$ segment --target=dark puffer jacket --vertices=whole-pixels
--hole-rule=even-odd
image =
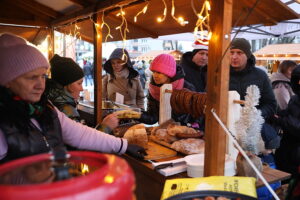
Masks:
[[[155,99],[149,92],[147,97],[148,101],[147,111],[143,112],[141,117],[139,121],[146,124],[154,124],[158,122],[159,118],[159,110],[160,102]],[[172,119],[175,121],[185,125],[191,122],[195,122],[191,115],[187,114],[177,114],[172,112]],[[184,73],[181,67],[177,65],[176,74],[171,80],[171,82],[181,79],[184,77]],[[188,89],[195,92],[195,88],[190,84],[186,82],[184,82],[184,86],[183,87]],[[156,85],[154,81],[152,76],[151,80],[151,84],[152,84],[159,87],[163,85]]]
[[[274,115],[277,106],[275,97],[271,86],[270,81],[266,73],[260,69],[255,66],[255,58],[252,54],[251,57],[248,59],[246,68],[240,71],[235,71],[231,65],[230,68],[230,75],[229,90],[233,90],[237,91],[240,95],[241,99],[244,100],[246,93],[247,87],[251,85],[255,85],[259,88],[261,96],[259,100],[259,105],[256,107],[262,112],[262,116],[266,119]]]
[[[189,82],[190,83],[195,87],[195,91],[200,92],[204,92],[206,91],[207,75],[207,65],[206,65],[202,67],[197,66],[192,60],[193,56],[193,53],[191,52],[186,52],[182,57],[181,62],[180,64],[184,71],[185,75],[185,81]]]
[[[291,83],[293,91],[296,95],[293,96],[289,102],[287,109],[279,113],[278,112],[279,118],[275,119],[276,124],[280,125],[284,132],[282,138],[280,146],[277,150],[275,154],[276,164],[279,169],[293,174],[291,175],[296,175],[298,170],[297,169],[300,163],[300,87],[299,83],[300,79],[300,65],[293,70],[292,74]]]
[[[7,156],[0,161],[3,162],[26,156],[34,155],[40,153],[46,152],[55,147],[64,146],[63,139],[62,141],[61,125],[53,106],[49,103],[44,95],[43,95],[39,103],[30,104],[13,95],[9,90],[1,86],[0,87],[0,128],[3,132],[5,136],[8,147]],[[33,118],[39,123],[41,130],[30,120]]]

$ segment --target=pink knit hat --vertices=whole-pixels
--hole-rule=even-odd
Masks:
[[[176,63],[174,57],[168,54],[161,54],[156,57],[155,58],[151,63],[150,70],[153,71],[159,72],[166,75],[171,78],[175,76],[176,74]]]
[[[25,40],[22,38],[12,34],[5,33],[0,36],[0,85],[4,86],[5,85],[19,76],[36,69],[42,67],[48,68],[49,64],[47,60],[40,51],[36,48],[27,44]]]

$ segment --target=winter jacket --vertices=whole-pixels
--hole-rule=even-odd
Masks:
[[[185,75],[185,81],[186,81],[192,84],[196,89],[195,91],[200,92],[204,92],[206,91],[207,75],[207,65],[201,67],[196,65],[192,60],[193,57],[192,52],[186,52],[182,57],[181,62],[180,64],[184,71]]]
[[[290,99],[294,94],[294,93],[292,90],[290,82],[290,79],[286,77],[283,73],[275,72],[277,73],[273,73],[271,77],[270,77],[272,85],[273,91],[275,95],[276,100],[280,110],[283,110],[287,108],[288,103]]]
[[[286,171],[295,175],[297,174],[297,169],[300,164],[300,86],[298,83],[300,79],[300,67],[296,67],[292,74],[296,74],[298,77],[296,81],[291,81],[291,85],[294,93],[296,94],[289,101],[287,109],[282,111],[278,114],[279,118],[274,119],[275,123],[282,128],[283,132],[281,143],[275,154],[276,164],[279,169]]]
[[[235,71],[231,65],[230,68],[230,73],[229,90],[233,90],[238,92],[240,94],[240,98],[243,100],[245,99],[246,91],[247,87],[251,85],[255,85],[259,88],[261,96],[259,100],[259,105],[256,107],[261,110],[262,116],[266,119],[274,115],[276,107],[276,102],[274,94],[268,77],[266,73],[260,69],[255,67],[255,58],[253,55],[248,59],[246,67],[240,71]]]
[[[111,59],[122,59],[123,53],[123,49],[117,47],[112,53],[108,61],[104,65],[105,70],[108,74],[103,78],[102,83],[102,97],[109,100],[114,101],[116,100],[116,92],[124,96],[124,104],[134,107],[136,107],[144,109],[144,92],[141,84],[139,78],[139,74],[132,66],[128,52],[125,50],[127,57],[127,61],[126,65],[129,71],[129,74],[127,78],[116,78],[111,63]]]
[[[46,83],[46,89],[45,94],[46,92],[47,97],[61,112],[65,113],[65,115],[74,120],[78,122],[80,122],[81,119],[79,114],[76,108],[77,107],[77,103],[71,94],[62,86],[54,81],[50,79],[48,79]]]
[[[69,92],[62,86],[54,81],[50,79],[47,79],[45,93],[47,97],[53,104],[55,106],[68,117],[71,119],[81,123],[85,124],[80,115],[77,109],[77,102]],[[97,130],[107,133],[111,134],[112,132],[111,128],[107,126],[100,124],[96,125]]]
[[[160,102],[153,97],[149,91],[148,95],[147,100],[147,111],[143,112],[140,119],[138,120],[142,123],[149,124],[154,124],[158,122],[159,118],[159,110]],[[177,114],[173,112],[172,113],[172,119],[175,121],[180,122],[185,125],[188,123],[193,122],[195,121],[190,114]],[[171,78],[171,82],[181,79],[184,77],[184,73],[181,67],[177,65],[176,73],[175,77]],[[185,83],[183,87],[193,91],[196,89],[190,84],[185,82]],[[152,84],[159,87],[163,85],[156,85],[152,77],[151,80],[151,84]]]
[[[92,128],[83,125],[72,120],[65,116],[65,114],[57,110],[57,108],[51,109],[46,97],[42,97],[42,100],[34,105],[42,112],[35,114],[30,114],[31,108],[30,104],[26,103],[17,99],[5,87],[0,87],[0,160],[6,157],[6,156],[11,157],[11,148],[15,152],[22,152],[22,155],[15,153],[14,157],[23,156],[28,156],[34,154],[42,153],[48,151],[46,141],[49,143],[49,147],[54,146],[61,145],[60,136],[62,139],[63,143],[82,149],[91,150],[95,150],[107,153],[124,153],[127,148],[127,140],[121,139],[98,131]],[[18,143],[14,143],[13,140],[8,141],[8,134],[15,134],[21,137]],[[23,150],[24,146],[31,151]],[[29,146],[25,144],[34,144],[34,146]],[[37,147],[33,150],[31,148],[33,147]]]

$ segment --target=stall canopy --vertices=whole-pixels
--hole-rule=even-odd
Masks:
[[[254,54],[257,60],[291,60],[300,61],[300,44],[273,44],[271,45],[265,46],[265,47],[255,52]]]
[[[183,53],[177,50],[151,50],[153,51],[148,51],[148,52],[141,55],[136,58],[138,60],[143,60],[147,61],[152,60],[157,56],[161,54],[168,54],[172,55],[175,59],[176,60],[180,60]]]
[[[115,41],[123,39],[115,28],[121,24],[121,17],[116,16],[121,7],[125,13],[129,32],[128,31],[126,39],[141,38],[149,37],[154,38],[164,35],[189,32],[193,31],[197,18],[191,5],[191,1],[185,0],[175,0],[175,17],[181,16],[189,22],[184,26],[179,25],[168,13],[165,20],[162,24],[157,22],[156,17],[163,16],[164,8],[163,0],[65,0],[2,0],[0,3],[0,32],[12,32],[25,38],[32,43],[37,44],[43,40],[47,35],[48,28],[54,28],[55,30],[69,34],[74,34],[75,26],[80,28],[79,32],[82,39],[93,42],[93,27],[92,14],[97,13],[104,14],[104,20],[109,26],[113,38],[108,38],[108,41]],[[233,26],[253,25],[257,24],[272,25],[276,24],[281,21],[294,19],[298,18],[298,14],[282,2],[278,0],[233,0],[233,17],[232,22]],[[199,13],[204,0],[194,1],[193,2],[195,10]],[[134,21],[134,17],[143,9],[146,4],[149,4],[146,14],[142,13],[137,17],[137,22]],[[166,0],[167,9],[167,13],[171,12],[172,0]],[[255,8],[246,20],[247,13],[256,2],[258,2]],[[108,26],[103,27],[103,36],[107,36]]]

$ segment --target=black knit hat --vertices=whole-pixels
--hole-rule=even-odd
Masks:
[[[251,46],[249,42],[246,39],[242,38],[234,38],[236,39],[232,40],[231,44],[230,49],[238,49],[242,50],[246,55],[249,59],[252,54],[251,50]]]
[[[55,54],[50,61],[51,69],[51,74],[52,80],[56,81],[57,82],[63,86],[65,86],[74,82],[84,77],[84,74],[82,68],[75,62],[70,58],[64,57],[60,57],[59,55]]]

